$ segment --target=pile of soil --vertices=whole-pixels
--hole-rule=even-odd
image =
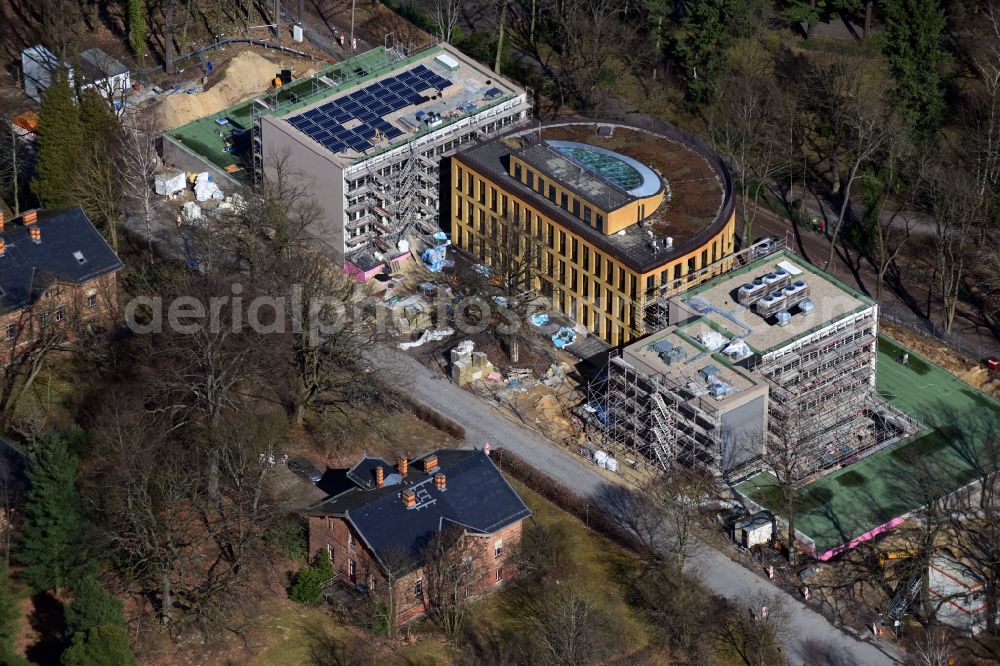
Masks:
[[[1000,375],[990,372],[980,360],[971,358],[935,339],[920,335],[907,328],[891,322],[884,321],[879,323],[883,332],[924,356],[972,386],[995,397],[1000,399]]]
[[[178,93],[165,97],[157,109],[161,127],[165,130],[173,129],[197,119],[220,111],[232,105],[258,94],[267,89],[280,69],[291,67],[290,61],[275,62],[253,51],[248,50],[240,53],[229,60],[211,75],[210,82],[203,92],[194,94]],[[297,79],[315,70],[305,68],[300,72],[298,68],[294,71]]]

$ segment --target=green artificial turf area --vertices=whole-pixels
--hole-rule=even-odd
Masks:
[[[926,430],[800,489],[796,528],[814,540],[817,554],[835,548],[925,504],[928,498],[945,494],[961,487],[978,477],[981,471],[995,468],[1000,462],[1000,402],[978,391],[945,370],[886,336],[880,336],[878,343],[877,390],[880,396],[929,427]],[[737,491],[776,513],[781,514],[781,500],[772,475],[764,473],[751,478],[735,487]],[[909,365],[905,366],[898,360],[904,351],[909,354]]]

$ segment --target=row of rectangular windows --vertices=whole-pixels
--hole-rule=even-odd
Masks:
[[[509,220],[516,225],[523,225],[523,230],[540,241],[544,241],[549,249],[577,264],[586,271],[592,271],[597,278],[602,278],[602,269],[606,268],[609,284],[613,284],[617,276],[617,287],[623,294],[628,293],[633,299],[637,298],[637,284],[635,275],[618,266],[616,276],[614,262],[595,251],[592,265],[590,247],[545,220],[526,207],[522,212],[520,204],[516,200],[513,204],[513,214]],[[676,281],[699,268],[696,256],[688,257],[686,266],[680,262],[674,263],[671,276],[669,267],[659,273],[659,284],[663,285],[672,280]],[[475,207],[471,201],[466,201],[463,211],[462,198],[456,197],[455,210],[457,219],[468,223],[471,228],[475,226]],[[715,239],[709,248],[702,249],[700,268],[720,260],[723,254],[720,250],[721,239]],[[486,234],[486,211],[480,208],[478,221],[480,234]],[[646,280],[645,291],[652,291],[657,285],[657,275],[649,275]],[[499,219],[490,216],[490,232],[495,238],[498,234]],[[506,213],[507,197],[502,195],[503,212]]]

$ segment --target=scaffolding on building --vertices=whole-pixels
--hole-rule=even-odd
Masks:
[[[873,306],[833,323],[810,336],[769,354],[748,357],[745,369],[768,385],[767,430],[761,433],[761,454],[737,462],[725,459],[727,435],[717,412],[713,413],[710,403],[690,399],[690,379],[679,369],[653,375],[641,373],[617,352],[611,355],[603,373],[589,387],[589,410],[577,413],[598,430],[600,445],[628,460],[641,460],[665,470],[678,462],[697,465],[718,476],[737,482],[769,467],[768,451],[795,446],[796,482],[804,485],[923,429],[921,425],[874,393],[876,349],[877,309]]]
[[[787,238],[764,240],[720,259],[701,268],[674,279],[669,280],[648,290],[637,299],[634,309],[634,319],[635,337],[641,337],[650,332],[662,329],[669,324],[669,300],[696,285],[728,272],[739,269],[766,256],[783,251],[788,246]]]

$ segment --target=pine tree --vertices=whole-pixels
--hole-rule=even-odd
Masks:
[[[83,91],[80,97],[79,114],[81,129],[85,144],[101,150],[106,150],[106,145],[113,137],[114,133],[118,126],[118,122],[108,101],[98,89],[92,87]]]
[[[74,635],[72,645],[63,652],[62,659],[63,666],[133,666],[137,663],[129,648],[128,637],[124,627],[112,624],[95,627],[86,632],[79,632]]]
[[[896,83],[899,104],[902,108],[907,124],[916,139],[929,138],[941,124],[946,108],[942,68],[949,58],[944,46],[946,17],[937,0],[884,0],[879,3],[884,15],[884,26],[880,36],[881,49],[889,64]]]
[[[146,52],[147,28],[145,10],[143,0],[128,0],[127,7],[127,18],[128,36],[130,47],[136,56],[140,56]]]
[[[689,100],[698,105],[710,98],[714,80],[724,65],[729,28],[733,13],[732,0],[699,0],[688,5],[688,11],[682,22],[684,34],[675,40],[673,46],[674,55],[679,62],[687,82]]]
[[[79,110],[75,100],[73,91],[65,75],[59,74],[43,95],[40,108],[37,140],[39,153],[36,177],[32,181],[32,189],[42,206],[57,208],[75,205],[73,193],[75,176],[84,145]]]
[[[36,590],[56,589],[68,583],[80,563],[84,529],[83,517],[77,508],[79,502],[75,486],[79,461],[68,449],[66,436],[58,432],[47,437],[39,445],[40,450],[35,465],[27,472],[31,487],[26,497],[24,527],[14,556],[24,567],[20,576]]]
[[[87,574],[82,576],[71,585],[73,600],[66,608],[66,622],[69,629],[73,632],[85,632],[103,625],[113,625],[124,626],[123,606],[121,601],[106,590],[93,574]]]

